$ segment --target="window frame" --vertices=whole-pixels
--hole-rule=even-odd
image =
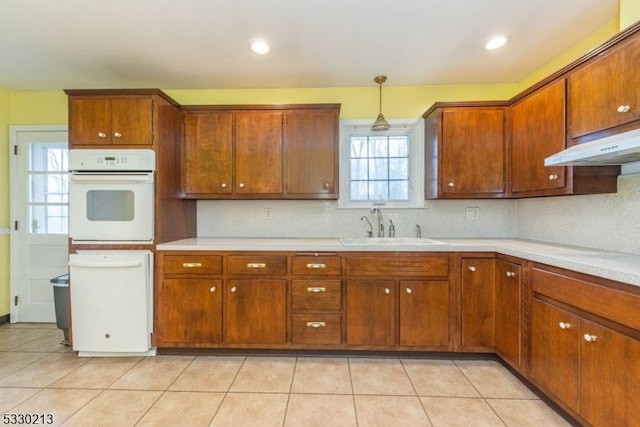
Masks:
[[[369,208],[373,205],[397,209],[413,209],[425,207],[424,186],[424,122],[420,119],[393,119],[388,121],[391,125],[391,129],[383,132],[375,132],[370,130],[372,122],[368,120],[347,120],[340,120],[339,159],[340,193],[338,201],[338,208],[349,209],[360,209]],[[405,201],[370,201],[351,200],[350,153],[350,140],[352,136],[364,134],[382,136],[404,135],[408,136],[409,170],[408,194],[409,199]]]

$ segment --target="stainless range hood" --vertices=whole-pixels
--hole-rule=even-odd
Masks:
[[[632,162],[640,162],[640,129],[634,130],[610,136],[600,139],[576,145],[555,154],[546,158],[544,162],[545,166],[585,166],[608,165],[620,165]]]

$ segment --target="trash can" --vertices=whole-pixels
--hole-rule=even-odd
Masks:
[[[50,282],[53,283],[54,303],[57,328],[62,330],[64,335],[64,339],[60,344],[69,345],[68,337],[69,321],[69,307],[70,303],[69,299],[69,273],[51,279]]]

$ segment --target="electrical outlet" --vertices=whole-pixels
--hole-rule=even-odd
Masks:
[[[265,216],[268,220],[272,219],[273,215],[272,208],[265,208]]]
[[[467,207],[466,210],[466,219],[469,220],[478,220],[480,212],[479,207]]]

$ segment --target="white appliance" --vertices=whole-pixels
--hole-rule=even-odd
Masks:
[[[640,161],[640,129],[630,131],[575,145],[546,158],[544,162],[545,166],[578,166],[601,165],[619,165],[627,163]]]
[[[152,243],[154,234],[154,187],[155,151],[146,149],[77,149],[69,151],[69,234],[73,243]]]
[[[73,347],[80,357],[112,356],[155,355],[155,348],[152,348],[151,339],[153,328],[153,257],[151,251],[132,250],[110,251],[81,251],[70,255],[70,297],[72,321],[72,337]]]

